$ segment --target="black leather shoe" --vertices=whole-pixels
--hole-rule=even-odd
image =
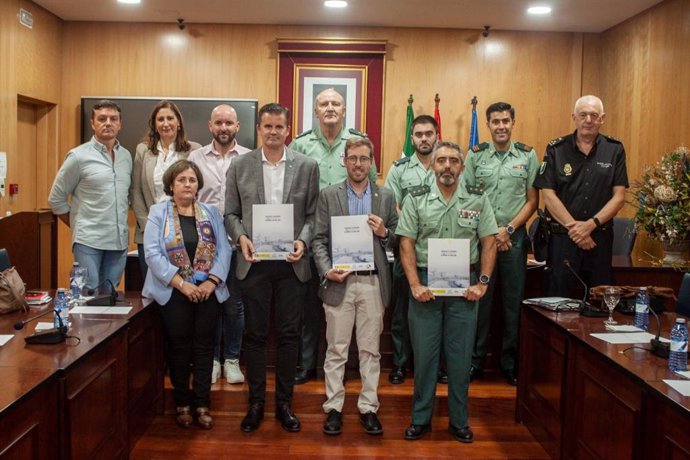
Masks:
[[[289,405],[282,405],[278,407],[277,406],[275,415],[276,419],[280,421],[282,428],[289,432],[299,432],[301,428],[300,421],[294,414],[291,409]]]
[[[368,412],[364,414],[360,414],[360,423],[364,428],[367,434],[374,435],[380,435],[384,432],[381,424],[377,417],[376,413],[372,412]]]
[[[469,427],[467,426],[463,428],[458,428],[452,425],[449,425],[449,433],[453,435],[457,441],[464,443],[473,443],[473,433]]]
[[[259,403],[251,404],[247,413],[241,423],[241,427],[242,431],[249,432],[255,431],[259,426],[264,417],[264,408],[263,404]]]
[[[423,434],[431,432],[431,425],[427,424],[428,425],[417,425],[411,424],[406,430],[404,436],[406,440],[416,440],[421,438]]]
[[[508,384],[513,386],[517,386],[517,378],[515,374],[514,370],[503,370],[503,375],[505,379]]]
[[[437,382],[441,384],[448,384],[448,376],[446,370],[442,368],[439,368],[439,370],[437,374]]]
[[[299,368],[301,369],[297,369],[294,379],[294,383],[297,385],[303,384],[310,380],[316,379],[316,370],[312,369],[313,370],[306,370]]]
[[[390,373],[388,378],[391,384],[400,384],[404,383],[406,377],[406,373],[405,368],[401,367],[394,367]]]
[[[477,378],[481,378],[483,375],[483,370],[475,367],[471,365],[470,372],[470,382],[471,382]]]
[[[334,409],[329,411],[328,416],[323,426],[323,432],[328,435],[337,435],[341,434],[342,418],[342,414],[338,411]]]

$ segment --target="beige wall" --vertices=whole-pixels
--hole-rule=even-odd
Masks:
[[[689,47],[690,1],[668,1],[602,34],[553,33],[493,31],[486,40],[479,31],[439,29],[268,26],[238,25],[189,25],[183,34],[172,24],[136,24],[63,22],[27,1],[7,0],[0,3],[0,62],[16,62],[16,74],[0,71],[0,151],[17,152],[17,95],[59,104],[59,158],[79,140],[79,98],[83,95],[258,98],[261,104],[276,100],[276,38],[351,38],[387,40],[382,154],[384,175],[401,150],[407,96],[415,95],[414,113],[432,113],[434,93],[440,92],[444,139],[467,144],[472,96],[478,96],[481,122],[483,110],[491,101],[506,100],[516,106],[518,123],[513,138],[534,146],[541,157],[548,141],[573,129],[569,116],[575,98],[584,93],[600,94],[606,103],[607,121],[604,131],[624,140],[629,154],[629,176],[639,177],[643,164],[653,162],[665,150],[679,144],[690,144],[687,111],[681,101],[689,100]],[[39,19],[31,32],[17,24],[15,15],[21,3]],[[65,279],[70,259],[67,231],[61,233],[60,279]],[[57,167],[53,158],[46,159],[50,180]],[[485,125],[480,122],[480,139],[489,137]],[[6,200],[0,200],[0,213],[7,209]]]

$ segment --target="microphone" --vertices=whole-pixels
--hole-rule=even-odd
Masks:
[[[576,278],[580,283],[584,290],[582,299],[580,303],[580,313],[582,316],[597,317],[601,317],[608,316],[607,312],[593,308],[590,304],[589,305],[586,301],[588,290],[588,286],[582,279],[574,269],[568,259],[564,259],[563,263]]]
[[[25,325],[33,321],[50,313],[54,313],[55,311],[51,309],[41,313],[35,316],[28,319],[19,321],[14,324],[14,328],[15,330],[19,330],[23,329]]]
[[[118,295],[114,285],[110,279],[106,278],[104,281],[99,284],[96,288],[90,289],[87,292],[89,296],[93,296],[97,291],[100,288],[107,282],[110,286],[110,294],[105,296],[97,297],[86,301],[86,305],[91,306],[101,306],[105,305],[109,306],[113,306],[117,303]]]
[[[49,310],[26,320],[18,322],[14,324],[14,329],[19,330],[23,329],[26,324],[50,313],[56,315],[59,324],[59,328],[53,328],[35,332],[31,335],[24,338],[26,344],[57,344],[63,342],[66,338],[67,328],[64,324],[57,310]]]
[[[657,326],[657,330],[655,338],[651,339],[650,342],[651,350],[652,354],[664,359],[669,359],[670,349],[670,343],[665,343],[660,340],[661,327],[660,320],[658,315],[650,305],[649,311],[652,312],[656,320]]]

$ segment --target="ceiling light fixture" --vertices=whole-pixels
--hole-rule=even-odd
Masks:
[[[324,1],[324,6],[332,8],[344,8],[348,6],[347,2],[343,0],[328,0]]]
[[[535,15],[545,15],[550,14],[552,10],[551,7],[547,6],[532,6],[527,9],[528,14]]]
[[[125,4],[140,4],[141,2],[141,0],[116,0],[120,3]]]

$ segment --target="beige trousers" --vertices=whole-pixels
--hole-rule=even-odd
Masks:
[[[380,372],[380,357],[379,346],[383,325],[384,308],[381,297],[378,275],[363,276],[352,274],[346,280],[346,291],[342,304],[338,305],[323,304],[327,326],[326,330],[327,346],[324,366],[327,401],[323,405],[324,412],[328,413],[332,409],[342,412],[345,396],[345,389],[343,379],[353,327],[356,326],[356,338],[359,351],[359,368],[362,386],[357,405],[360,413],[377,412],[379,405],[377,392]]]

